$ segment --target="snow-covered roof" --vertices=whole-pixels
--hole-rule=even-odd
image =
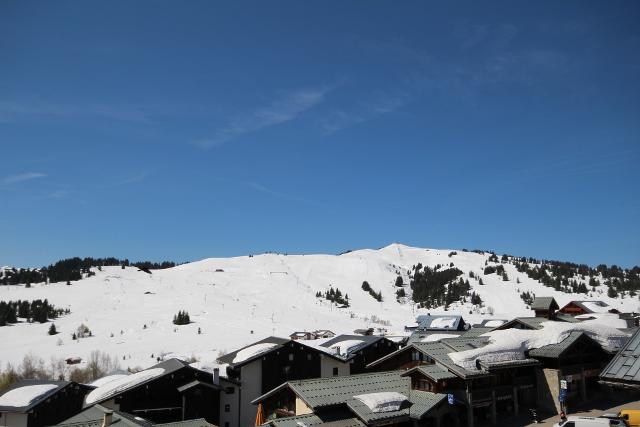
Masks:
[[[245,348],[237,352],[233,360],[233,363],[241,363],[256,356],[266,352],[280,345],[279,343],[258,343]]]
[[[526,359],[525,352],[532,349],[560,343],[573,332],[582,332],[597,342],[603,347],[609,349],[619,349],[628,340],[629,334],[594,320],[589,320],[579,323],[573,323],[549,321],[541,323],[542,328],[538,330],[511,329],[505,330],[495,330],[482,335],[489,337],[489,344],[479,348],[449,353],[448,355],[456,365],[468,370],[477,370],[476,361],[491,363],[512,361]]]
[[[108,375],[100,378],[88,384],[88,385],[96,387],[100,387],[112,381],[129,376],[125,374],[115,374],[113,375]]]
[[[459,337],[459,334],[431,334],[419,340],[421,341],[419,342],[433,342],[438,341],[442,339],[453,338]]]
[[[30,404],[42,396],[47,394],[49,392],[58,389],[58,385],[54,384],[39,384],[37,385],[28,385],[12,389],[0,396],[0,407],[13,407],[17,408],[30,406]]]
[[[370,393],[353,396],[354,398],[359,400],[369,408],[373,413],[390,412],[399,410],[403,402],[409,401],[407,397],[401,393],[392,391],[383,392]]]
[[[361,347],[365,344],[365,341],[356,339],[347,339],[342,341],[334,342],[328,347],[336,350],[339,355],[345,356]]]
[[[462,316],[458,315],[421,315],[417,317],[416,321],[418,324],[418,329],[427,330],[456,330],[460,327],[460,323],[463,321]]]
[[[113,396],[164,374],[166,369],[158,367],[156,368],[152,368],[109,381],[90,392],[86,397],[85,401],[87,405],[90,405],[110,398]]]

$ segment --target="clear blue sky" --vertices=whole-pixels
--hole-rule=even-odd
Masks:
[[[630,266],[640,262],[640,1],[381,2],[377,1],[173,2],[116,1],[28,2],[0,1],[0,264],[38,266],[69,256],[107,256],[176,261],[274,251],[293,253],[335,252],[396,242],[435,248],[482,248],[519,255]]]

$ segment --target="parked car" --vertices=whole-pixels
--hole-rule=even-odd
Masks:
[[[625,421],[620,419],[614,419],[598,417],[569,416],[566,421],[554,424],[554,427],[611,427],[609,426],[624,427],[625,425]]]

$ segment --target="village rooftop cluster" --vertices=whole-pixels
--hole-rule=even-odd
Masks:
[[[637,314],[619,312],[598,301],[573,301],[561,308],[552,297],[539,297],[531,304],[536,316],[511,319],[488,318],[477,324],[468,324],[461,315],[421,315],[414,325],[408,325],[404,336],[374,335],[372,328],[347,335],[325,330],[293,332],[289,338],[268,337],[220,357],[218,366],[210,373],[179,359],[168,359],[137,373],[115,373],[89,384],[61,381],[22,380],[0,395],[0,426],[40,427],[49,425],[68,426],[197,426],[243,427],[266,425],[272,427],[404,425],[423,426],[473,426],[482,423],[500,425],[498,420],[532,408],[547,414],[571,411],[572,407],[616,388],[640,388],[640,336]]]

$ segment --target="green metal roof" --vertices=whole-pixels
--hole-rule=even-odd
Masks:
[[[432,364],[430,365],[420,365],[406,371],[400,376],[408,376],[414,372],[418,372],[431,379],[437,381],[448,379],[453,379],[458,377],[449,371],[445,368],[439,365]]]
[[[412,406],[407,395],[411,394],[407,392],[405,396],[407,397],[407,401],[403,403],[403,404],[399,410],[386,412],[373,412],[368,406],[358,399],[353,398],[347,401],[346,403],[349,408],[360,420],[367,424],[375,422],[387,421],[400,422],[409,420],[410,411],[409,407]]]
[[[337,420],[322,418],[315,414],[309,414],[305,415],[302,415],[290,417],[280,418],[268,421],[266,424],[276,427],[301,427],[301,424],[310,427],[321,425],[324,427],[366,427],[363,423],[356,418],[352,417],[348,417]]]
[[[472,328],[464,332],[461,336],[461,338],[475,338],[487,332],[489,332],[495,329],[494,327],[472,327]]]
[[[577,331],[573,331],[562,341],[556,344],[552,344],[537,348],[529,351],[529,356],[532,357],[555,358],[559,357],[576,342],[583,336],[588,339],[590,339],[583,332]]]
[[[386,372],[324,378],[296,381],[292,381],[288,383],[292,390],[310,407],[314,409],[321,407],[344,403],[355,395],[370,393],[389,391],[394,391],[402,393],[408,393],[410,386],[409,379],[401,377],[398,371]]]
[[[531,306],[531,310],[549,310],[554,308],[558,310],[559,306],[553,297],[536,297],[533,302]]]
[[[99,404],[97,404],[83,410],[79,413],[57,424],[58,427],[101,427],[105,413],[112,413],[112,425],[119,427],[150,427],[154,424],[140,417],[136,417],[132,415],[118,411],[114,411]]]
[[[447,396],[444,394],[433,393],[424,391],[412,390],[410,398],[412,405],[410,408],[410,415],[412,419],[422,419],[431,411],[442,402],[446,400]]]
[[[604,369],[600,376],[602,380],[626,384],[636,386],[640,386],[640,329],[638,329],[611,361]]]

